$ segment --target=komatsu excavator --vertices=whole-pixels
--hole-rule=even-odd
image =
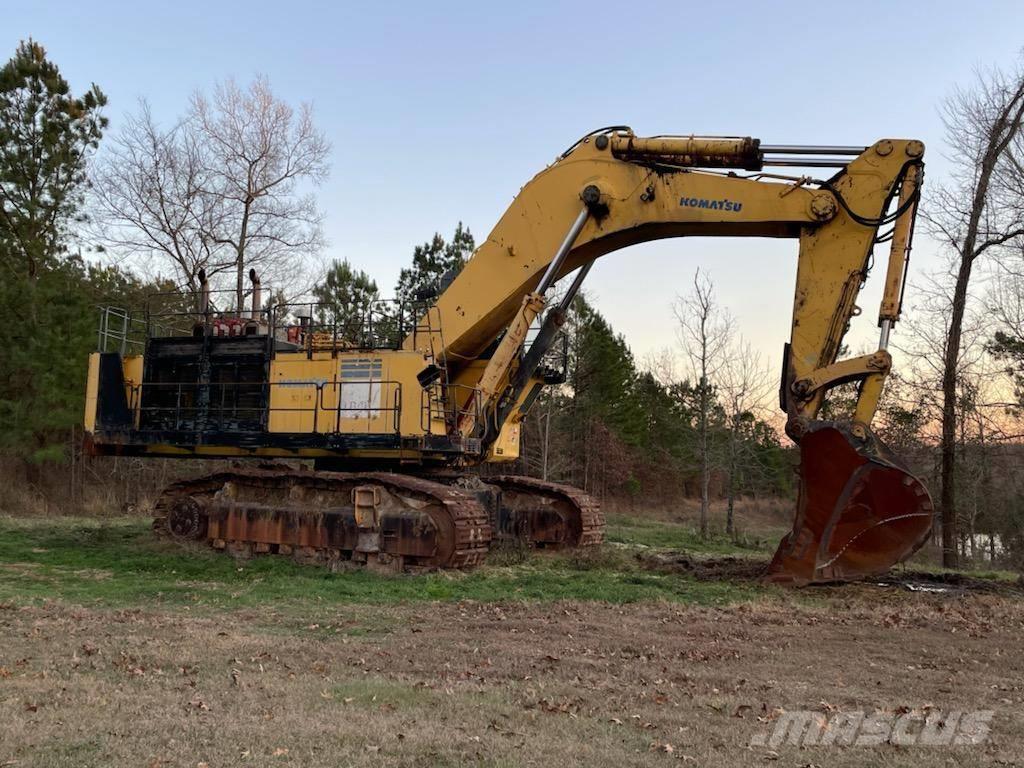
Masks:
[[[473,566],[484,559],[493,538],[518,537],[537,547],[587,546],[601,542],[604,522],[597,504],[578,489],[527,477],[470,473],[468,467],[517,459],[521,422],[543,387],[565,381],[553,357],[566,312],[597,257],[640,242],[693,235],[788,238],[798,241],[799,252],[790,341],[785,345],[780,392],[787,433],[800,447],[800,489],[794,523],[769,565],[770,578],[795,584],[849,580],[883,572],[918,550],[932,530],[932,504],[925,488],[870,430],[891,360],[886,346],[900,310],[922,177],[924,145],[916,140],[883,139],[869,146],[766,145],[753,138],[674,136],[641,137],[622,126],[598,130],[579,140],[526,185],[460,273],[422,308],[367,309],[356,322],[341,322],[320,306],[263,308],[258,277],[252,273],[252,310],[219,308],[206,282],[192,304],[152,303],[143,314],[108,308],[101,314],[100,349],[89,361],[85,430],[88,447],[96,454],[229,459],[251,457],[266,463],[220,471],[167,487],[157,504],[159,519],[174,536],[207,541],[217,548],[402,569]],[[889,244],[877,352],[837,360],[877,244]],[[831,389],[851,381],[858,385],[855,409],[841,421],[817,418]],[[558,301],[548,303],[556,282],[573,275]],[[313,460],[306,470],[274,459]],[[824,180],[804,174],[830,168]]]

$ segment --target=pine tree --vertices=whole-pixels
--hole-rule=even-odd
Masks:
[[[565,428],[571,436],[571,450],[576,459],[572,480],[600,495],[632,486],[632,464],[628,457],[630,448],[640,444],[643,419],[638,400],[632,395],[637,373],[632,355],[622,336],[616,335],[604,317],[582,297],[576,297],[566,327],[570,337],[570,352],[568,385],[572,392],[572,405],[565,417]]]
[[[69,256],[40,271],[33,282],[33,293],[38,302],[36,320],[32,322],[24,312],[23,281],[0,281],[0,320],[11,332],[13,343],[9,344],[0,364],[0,422],[5,426],[0,432],[0,453],[22,458],[33,464],[63,459],[69,429],[83,418],[88,355],[96,348],[97,306],[113,305],[128,308],[139,308],[150,294],[165,291],[170,287],[166,281],[144,282],[116,268],[90,266],[77,256]]]
[[[317,311],[319,323],[336,332],[339,338],[355,343],[362,343],[368,326],[368,319],[374,304],[378,299],[379,292],[376,284],[368,274],[361,270],[354,270],[346,260],[335,260],[321,283],[313,288],[313,294],[319,304]]]
[[[57,458],[63,453],[68,428],[82,418],[87,353],[94,343],[95,316],[90,279],[92,273],[80,259],[66,257],[69,225],[80,214],[88,159],[97,147],[107,120],[99,114],[107,99],[94,84],[81,98],[72,95],[68,84],[37,42],[21,42],[13,58],[0,70],[0,271],[0,327],[6,328],[10,339],[0,360],[0,450],[36,462]]]
[[[406,304],[427,300],[443,290],[447,285],[461,270],[475,249],[475,243],[472,233],[459,222],[451,240],[447,241],[438,233],[429,241],[415,247],[412,266],[401,270],[395,292],[398,299]]]
[[[42,46],[31,40],[20,43],[15,54],[0,71],[0,256],[6,271],[34,280],[41,270],[52,265],[66,247],[67,225],[80,211],[86,176],[86,163],[97,146],[108,120],[99,113],[107,99],[95,84],[80,97],[75,97],[55,64],[49,61]]]

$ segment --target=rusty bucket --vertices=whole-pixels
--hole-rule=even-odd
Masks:
[[[849,425],[835,422],[817,422],[805,433],[800,442],[801,457],[798,505],[792,531],[781,542],[770,565],[768,578],[772,581],[796,585],[855,580],[883,573],[915,552],[928,540],[932,527],[933,509],[930,497],[922,482],[869,430],[863,438],[854,436]]]

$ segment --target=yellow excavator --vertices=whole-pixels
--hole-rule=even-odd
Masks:
[[[276,553],[331,564],[347,561],[391,569],[466,567],[482,562],[493,539],[515,536],[537,547],[587,546],[602,542],[604,521],[597,503],[579,489],[528,477],[472,472],[468,468],[518,459],[521,422],[543,387],[565,382],[558,345],[566,312],[597,257],[633,244],[688,235],[798,239],[799,253],[790,342],[785,345],[780,394],[788,436],[800,446],[800,490],[794,522],[770,564],[770,578],[794,584],[849,580],[883,572],[912,554],[929,538],[933,512],[926,488],[870,429],[890,365],[889,336],[899,315],[923,173],[924,144],[915,140],[883,139],[869,146],[768,145],[750,137],[638,136],[626,126],[613,126],[587,134],[527,183],[462,271],[419,307],[375,305],[342,320],[318,305],[263,306],[258,276],[250,273],[252,308],[223,306],[205,280],[198,296],[151,302],[142,313],[109,307],[101,312],[100,349],[90,357],[85,424],[87,446],[96,454],[222,459],[261,459],[167,487],[157,503],[158,520],[173,535],[244,553]],[[837,359],[877,245],[889,243],[877,352],[848,359]],[[817,418],[831,389],[850,382],[858,384],[855,409],[847,418],[825,421]],[[548,299],[561,278],[568,283],[557,303]]]

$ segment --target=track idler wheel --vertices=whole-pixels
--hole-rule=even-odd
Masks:
[[[781,542],[770,565],[769,578],[774,581],[800,585],[819,582],[851,581],[883,573],[915,553],[927,540],[932,528],[933,506],[926,488],[887,447],[867,429],[858,437],[849,424],[820,422],[811,426],[801,439],[800,485],[797,510],[792,531]]]
[[[193,496],[181,496],[174,499],[167,508],[166,523],[167,530],[177,538],[188,540],[199,540],[206,537],[208,528],[208,520],[205,505]]]

